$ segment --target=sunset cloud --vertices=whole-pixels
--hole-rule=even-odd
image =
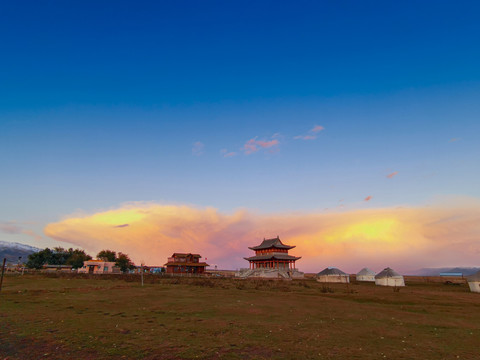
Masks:
[[[10,221],[8,222],[0,222],[0,231],[7,234],[17,234],[22,232],[22,228],[15,223]]]
[[[34,230],[24,228],[24,226],[29,223],[19,223],[15,221],[8,221],[6,222],[0,222],[0,232],[7,234],[24,234],[29,236],[35,239],[36,240],[41,240],[42,236],[33,231]]]
[[[319,125],[315,125],[312,129],[309,130],[308,134],[295,136],[294,139],[299,140],[297,139],[306,140],[315,140],[317,137],[317,133],[324,130],[325,129],[324,127]]]
[[[220,152],[224,158],[227,158],[232,157],[237,155],[237,153],[235,152],[231,152],[226,149],[222,149]]]
[[[315,125],[310,131],[310,132],[315,133],[317,133],[325,129],[324,127],[319,125]]]
[[[387,175],[386,177],[390,179],[397,175],[398,173],[398,171],[394,171],[396,172],[393,172]]]
[[[275,147],[279,145],[279,140],[275,138],[271,140],[257,140],[257,138],[254,138],[249,140],[244,144],[243,149],[244,153],[248,155],[256,152],[262,149],[266,149]]]
[[[371,200],[373,197],[370,195],[368,196],[363,200],[366,201],[367,201],[367,202]]]
[[[89,253],[94,254],[105,247],[128,253],[137,263],[142,259],[150,265],[162,265],[173,252],[196,252],[209,259],[210,264],[217,264],[220,268],[233,269],[248,266],[243,257],[252,255],[247,246],[258,245],[264,237],[280,236],[285,243],[298,246],[291,253],[303,257],[298,263],[299,269],[309,272],[318,271],[327,266],[339,266],[350,272],[355,272],[365,266],[378,270],[390,265],[401,271],[424,267],[461,265],[468,266],[478,265],[480,254],[480,202],[475,200],[468,203],[460,203],[449,208],[431,206],[423,208],[389,208],[335,212],[331,213],[257,214],[242,209],[230,214],[224,214],[213,208],[199,208],[187,206],[138,203],[126,204],[118,208],[82,216],[73,216],[45,227],[45,234],[51,238],[85,248]],[[129,226],[119,229],[114,227],[128,222]]]
[[[204,145],[202,142],[198,141],[194,143],[192,149],[192,155],[196,156],[200,156],[203,155],[204,151]]]

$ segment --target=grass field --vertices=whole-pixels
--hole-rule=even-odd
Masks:
[[[148,277],[143,288],[136,277],[92,279],[87,277],[61,277],[37,275],[11,276],[5,277],[0,299],[0,359],[266,359],[480,359],[480,294],[470,293],[467,285],[449,286],[438,283],[410,283],[399,291],[364,283],[323,285],[312,280],[286,281]]]

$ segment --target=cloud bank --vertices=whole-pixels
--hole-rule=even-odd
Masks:
[[[365,265],[377,271],[389,265],[400,271],[406,271],[424,267],[461,265],[468,266],[480,265],[480,202],[476,201],[451,207],[392,208],[361,210],[332,213],[256,214],[242,209],[231,214],[224,214],[213,208],[143,203],[124,204],[118,208],[88,215],[68,217],[61,221],[47,225],[44,229],[46,236],[82,247],[93,255],[104,248],[128,253],[136,263],[143,261],[150,265],[162,265],[173,252],[194,252],[208,258],[208,262],[225,269],[242,268],[249,264],[242,258],[253,253],[246,247],[259,244],[263,238],[279,236],[285,243],[298,246],[291,253],[303,258],[297,263],[300,271],[317,272],[328,266],[337,266],[346,271],[356,272]]]

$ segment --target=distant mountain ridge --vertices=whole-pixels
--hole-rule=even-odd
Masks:
[[[468,276],[480,271],[480,267],[446,267],[444,268],[423,268],[412,272],[411,275],[424,276],[439,276],[441,272],[442,273],[462,273],[464,277],[465,276]]]
[[[7,263],[14,263],[14,264],[18,263],[20,257],[22,257],[20,262],[26,262],[30,254],[40,251],[42,249],[24,244],[13,242],[0,241],[0,262],[2,262],[4,257],[7,259]]]

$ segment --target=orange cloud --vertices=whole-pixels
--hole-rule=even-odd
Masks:
[[[369,209],[335,213],[257,214],[242,210],[229,214],[224,214],[213,208],[138,203],[126,204],[116,209],[94,213],[89,215],[68,217],[61,221],[47,225],[44,230],[46,235],[56,240],[70,243],[84,248],[93,255],[102,249],[107,248],[128,253],[137,264],[142,260],[151,265],[162,265],[173,252],[196,252],[209,259],[209,263],[216,264],[221,268],[232,269],[248,266],[243,257],[251,255],[248,246],[257,245],[265,237],[280,236],[285,243],[298,246],[291,253],[303,257],[298,263],[299,269],[309,272],[318,271],[327,266],[337,266],[354,273],[365,265],[379,271],[387,265],[402,271],[424,267],[461,265],[468,266],[479,265],[480,245],[480,202],[475,201],[471,204],[455,206],[451,208],[438,207]]]
[[[395,172],[388,174],[386,177],[391,179],[392,178],[398,174],[398,171],[395,171]]]
[[[365,201],[369,201],[374,197],[370,195],[368,196],[363,200]]]

